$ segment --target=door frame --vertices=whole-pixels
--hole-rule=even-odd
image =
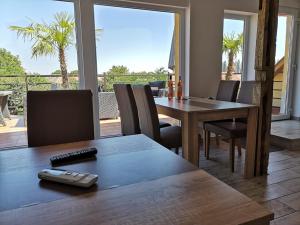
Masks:
[[[236,13],[224,11],[224,17],[223,24],[225,19],[236,20],[244,21],[243,34],[244,41],[243,42],[242,62],[242,68],[241,81],[247,80],[248,62],[249,42],[250,16],[248,15]],[[223,30],[223,34],[224,36],[224,32]]]
[[[288,55],[289,53],[288,65],[287,78],[286,91],[284,99],[281,100],[281,109],[283,108],[284,112],[279,115],[272,115],[272,121],[284,120],[288,120],[291,119],[292,108],[293,98],[293,84],[294,78],[296,71],[296,56],[297,50],[298,28],[297,24],[298,10],[285,7],[280,7],[279,10],[279,15],[281,14],[285,14],[292,17],[292,20],[290,25],[291,26],[286,28],[289,29],[290,34],[291,34],[289,38],[289,48]]]
[[[98,87],[97,74],[97,56],[96,51],[95,28],[94,5],[100,5],[145,10],[167,12],[179,14],[181,18],[180,23],[180,73],[185,84],[185,93],[189,92],[188,88],[189,76],[188,72],[189,58],[187,57],[188,53],[188,47],[186,41],[187,35],[186,25],[189,5],[179,1],[176,6],[172,5],[164,4],[147,3],[142,1],[120,0],[122,1],[114,0],[55,0],[58,1],[74,2],[74,6],[76,26],[76,40],[78,48],[77,52],[80,87],[82,89],[91,89],[93,93],[94,129],[95,139],[100,139],[99,106]]]
[[[183,4],[175,6],[174,5],[170,6],[171,5],[158,4],[150,3],[139,1],[121,0],[123,1],[109,0],[93,0],[95,6],[96,5],[108,6],[112,7],[125,8],[143,10],[172,13],[180,15],[180,38],[179,43],[180,41],[179,52],[180,57],[179,66],[179,72],[181,76],[182,80],[184,84],[183,91],[188,97],[189,93],[189,78],[188,69],[187,65],[189,64],[187,57],[187,48],[188,48],[186,40],[186,36],[187,28],[186,30],[187,13],[187,9],[188,5]]]

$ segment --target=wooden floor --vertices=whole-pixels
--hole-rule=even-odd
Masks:
[[[272,147],[270,155],[269,175],[248,180],[244,179],[242,175],[244,158],[245,154],[244,149],[241,159],[236,153],[236,172],[231,174],[229,167],[229,156],[227,143],[221,142],[221,146],[216,146],[213,139],[212,141],[211,160],[206,160],[203,154],[202,147],[200,151],[200,167],[242,193],[273,211],[276,219],[272,223],[272,225],[300,225],[300,151],[291,151],[279,148]],[[22,119],[18,118],[14,118],[9,122],[12,129],[0,127],[0,146],[8,146],[12,144],[26,144],[26,130],[22,124]],[[113,135],[120,134],[120,125],[119,120],[106,121],[101,121],[102,135]],[[169,118],[163,118],[169,122],[176,122]]]
[[[0,125],[0,149],[5,148],[9,148],[17,146],[22,146],[27,145],[27,130],[24,124],[24,120],[22,116],[15,116],[13,115],[11,120],[6,119],[5,122],[6,120],[7,125],[5,126]]]
[[[200,149],[200,167],[209,173],[226,183],[230,186],[273,211],[276,219],[271,223],[274,225],[300,225],[300,151],[290,151],[272,147],[270,155],[269,173],[268,176],[258,177],[251,179],[243,179],[242,172],[244,168],[244,159],[245,153],[244,149],[241,159],[238,156],[236,151],[235,173],[230,173],[229,162],[229,153],[227,149],[229,148],[228,143],[221,142],[221,146],[217,147],[212,140],[211,160],[206,160],[203,151]]]
[[[272,126],[271,135],[272,133],[271,139],[271,143],[280,147],[289,149],[290,150],[300,150],[300,121],[290,120],[283,120],[285,121],[280,121],[272,122]]]
[[[229,167],[229,159],[228,146],[223,141],[219,147],[213,144],[211,154],[211,160],[206,160],[202,151],[200,151],[200,167],[237,190],[242,193],[273,211],[276,219],[271,223],[274,225],[300,225],[300,151],[290,151],[276,148],[272,148],[270,155],[269,174],[268,176],[258,177],[247,180],[243,178],[242,173],[244,166],[244,159],[245,153],[243,149],[242,159],[236,153],[236,172],[231,174]]]

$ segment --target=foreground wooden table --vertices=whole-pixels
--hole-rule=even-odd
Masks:
[[[211,100],[204,98],[196,98],[192,97],[188,100],[175,100],[177,99],[168,100],[168,98],[156,98],[155,100],[159,114],[160,113],[182,121],[182,138],[184,157],[186,159],[198,167],[199,159],[199,155],[198,136],[199,132],[198,121],[208,121],[238,118],[248,118],[246,155],[245,160],[245,171],[244,173],[246,178],[250,178],[255,175],[257,150],[256,145],[257,120],[258,114],[258,107],[253,105],[248,105],[244,104]]]
[[[71,225],[94,224],[194,224],[206,225],[210,224],[217,225],[236,224],[267,225],[273,218],[273,214],[245,196],[203,171],[198,169],[183,159],[142,135],[125,137],[31,149],[12,150],[0,152],[0,225],[7,225],[64,224]],[[59,152],[73,151],[86,146],[97,146],[99,153],[97,161],[92,161],[67,166],[66,168],[99,174],[100,180],[99,185],[89,190],[84,190],[77,188],[53,183],[39,182],[36,176],[36,172],[43,168],[49,167],[48,160],[50,156]]]

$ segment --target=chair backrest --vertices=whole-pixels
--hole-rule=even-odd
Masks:
[[[140,128],[139,121],[138,112],[133,92],[130,84],[115,84],[113,85],[117,101],[121,119],[121,124],[122,134],[125,135],[130,135],[139,134],[140,132]]]
[[[133,91],[135,99],[137,106],[141,133],[144,134],[149,137],[156,141],[160,141],[160,132],[158,115],[154,99],[152,95],[151,89],[149,85],[134,85],[133,87]]]
[[[93,111],[92,94],[91,90],[59,90],[57,91],[29,91],[27,94],[27,106],[28,146],[33,147],[81,141],[94,139]]]
[[[245,81],[241,82],[241,85],[237,100],[238,103],[251,104],[255,104],[256,93],[256,89],[260,83],[261,82],[253,81]]]
[[[221,80],[219,84],[218,90],[216,98],[216,100],[232,102],[235,102],[237,98],[237,94],[239,89],[240,81],[233,81]]]

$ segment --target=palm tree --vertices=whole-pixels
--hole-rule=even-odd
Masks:
[[[223,41],[223,53],[226,53],[228,57],[228,63],[226,75],[226,80],[230,80],[232,76],[235,69],[234,66],[234,60],[238,53],[242,50],[243,44],[243,34],[239,34],[237,35],[234,33],[233,33],[229,35],[225,35]]]
[[[67,67],[66,57],[65,53],[67,48],[74,45],[75,22],[73,17],[66,12],[61,12],[54,15],[54,21],[49,24],[43,23],[39,23],[33,22],[27,26],[23,27],[19,26],[12,26],[8,27],[13,31],[16,31],[19,38],[20,35],[24,40],[28,40],[33,42],[31,49],[32,49],[32,57],[44,56],[51,55],[55,55],[58,53],[61,72],[62,80],[62,88],[69,88],[69,83]]]

